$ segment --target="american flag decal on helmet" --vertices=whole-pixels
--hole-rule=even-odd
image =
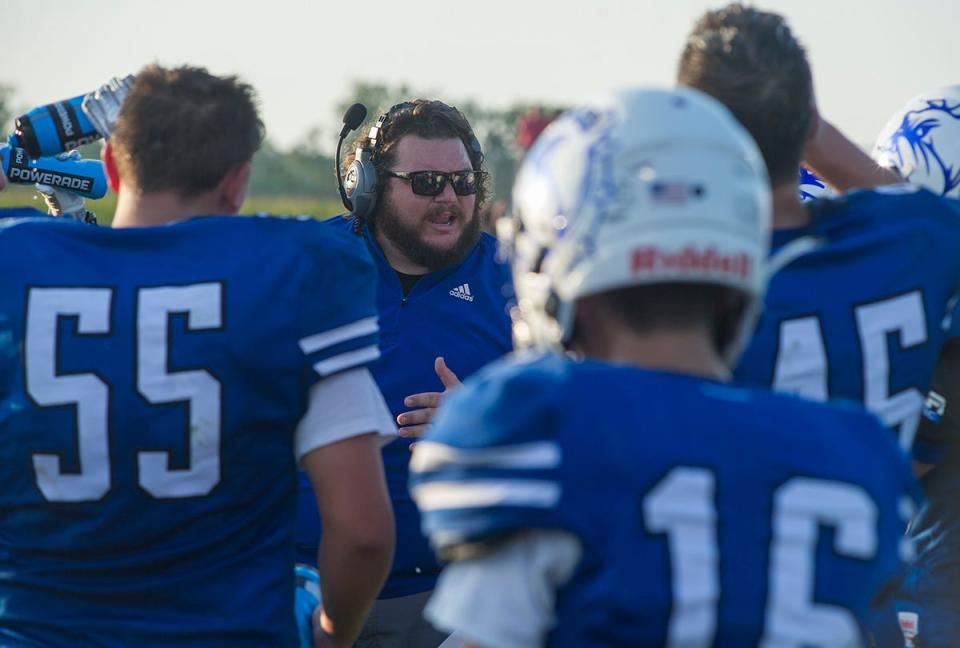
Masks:
[[[691,184],[681,180],[673,181],[658,181],[651,184],[650,190],[653,201],[657,203],[676,204],[685,204],[690,198],[701,198],[704,194],[704,188],[698,184]]]

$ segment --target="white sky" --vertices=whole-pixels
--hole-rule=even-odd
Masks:
[[[84,0],[76,3],[59,0],[1,1],[0,13],[6,38],[5,60],[0,61],[0,82],[15,85],[15,107],[26,108],[88,91],[112,76],[134,72],[148,62],[203,65],[216,73],[237,73],[259,90],[268,137],[283,147],[292,145],[314,126],[323,126],[329,134],[340,123],[333,106],[346,95],[353,79],[406,84],[451,101],[473,98],[486,105],[504,106],[521,99],[568,105],[603,89],[639,84],[670,84],[682,44],[695,19],[706,9],[724,4],[699,0],[478,0],[474,2],[427,0],[308,1],[278,0],[252,3],[239,0]],[[960,17],[959,0],[767,0],[758,6],[785,14],[810,54],[821,111],[859,143],[868,146],[891,113],[915,93],[960,81],[955,44]]]

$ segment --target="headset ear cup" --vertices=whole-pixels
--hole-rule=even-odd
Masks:
[[[481,166],[478,160],[482,159],[482,148],[480,142],[475,136],[471,135],[468,146],[471,154],[470,157],[473,163],[474,171],[481,171]]]
[[[471,136],[470,145],[471,150],[475,153],[478,157],[482,155],[482,147],[480,142],[475,136]]]
[[[352,204],[351,215],[356,218],[363,219],[371,215],[376,205],[377,197],[377,176],[376,169],[370,161],[370,151],[366,149],[359,149],[357,154],[347,173],[344,183],[345,191]]]

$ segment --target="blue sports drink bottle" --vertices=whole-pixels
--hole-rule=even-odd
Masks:
[[[84,94],[72,98],[36,108],[16,118],[14,131],[7,140],[12,147],[24,149],[30,158],[37,158],[55,155],[78,147],[101,138],[100,134],[94,127],[81,108]]]
[[[85,159],[69,159],[61,160],[54,157],[43,157],[33,160],[24,148],[0,145],[0,164],[9,181],[22,184],[32,184],[39,183],[72,192],[87,198],[98,199],[103,197],[107,190],[107,182],[103,166],[99,160]]]

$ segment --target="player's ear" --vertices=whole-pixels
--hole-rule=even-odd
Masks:
[[[250,179],[252,163],[248,161],[230,169],[221,181],[218,187],[219,198],[225,213],[232,214],[238,213],[245,199]]]
[[[113,192],[118,193],[120,188],[120,180],[115,157],[110,141],[106,140],[101,150],[100,156],[103,163],[106,174],[109,187]]]

